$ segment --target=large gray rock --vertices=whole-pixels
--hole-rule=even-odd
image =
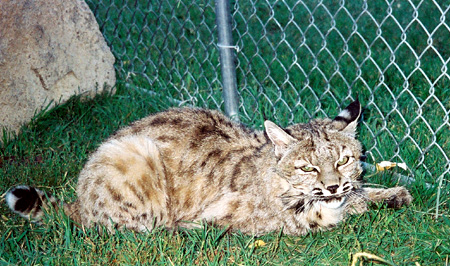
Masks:
[[[37,110],[46,105],[52,100],[58,102],[66,100],[71,96],[77,93],[90,93],[112,87],[115,83],[114,58],[101,33],[94,16],[85,2],[80,0],[0,0],[0,127],[17,132],[21,125],[30,120]]]

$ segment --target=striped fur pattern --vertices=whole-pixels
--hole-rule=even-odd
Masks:
[[[64,204],[64,211],[76,222],[84,226],[103,225],[109,229],[126,228],[138,231],[152,230],[156,225],[172,229],[179,227],[191,228],[200,226],[204,222],[226,227],[246,233],[256,235],[282,230],[289,235],[301,235],[310,231],[323,230],[334,227],[347,215],[366,211],[368,202],[387,201],[390,206],[397,207],[410,203],[412,198],[404,187],[385,189],[362,188],[360,181],[361,168],[359,161],[361,154],[361,146],[354,136],[360,112],[360,104],[356,101],[343,110],[334,120],[325,119],[314,120],[306,124],[297,124],[283,129],[269,121],[265,121],[265,131],[252,130],[230,120],[216,111],[186,108],[170,110],[146,117],[119,131],[102,144],[91,156],[80,174],[77,189],[78,198],[75,202]],[[39,220],[43,210],[52,205],[57,206],[55,199],[32,187],[18,186],[8,192],[6,198],[11,209],[23,216],[35,220]]]

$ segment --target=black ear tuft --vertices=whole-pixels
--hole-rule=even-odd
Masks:
[[[344,109],[339,114],[334,120],[335,121],[342,121],[347,123],[348,124],[349,124],[358,119],[361,113],[361,106],[359,100],[356,100],[353,102]]]
[[[361,106],[358,100],[356,100],[349,105],[343,110],[339,113],[337,117],[333,120],[333,123],[336,129],[343,131],[352,135],[356,135],[356,128],[358,120],[361,114]]]

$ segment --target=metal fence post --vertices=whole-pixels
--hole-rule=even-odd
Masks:
[[[217,45],[219,49],[222,80],[223,90],[223,96],[225,108],[225,113],[234,120],[238,121],[238,99],[236,75],[236,71],[234,59],[234,51],[236,48],[233,43],[232,36],[232,26],[229,0],[215,0],[216,21],[218,32],[218,43]]]

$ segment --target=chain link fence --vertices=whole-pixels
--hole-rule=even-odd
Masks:
[[[450,1],[414,0],[376,1],[319,1],[237,0],[231,2],[232,30],[235,47],[226,47],[234,50],[239,98],[239,116],[244,123],[260,126],[265,116],[284,125],[296,122],[304,122],[311,118],[337,114],[340,109],[357,97],[365,107],[360,133],[370,163],[386,160],[406,163],[409,169],[407,174],[438,186],[436,207],[430,207],[430,212],[449,207],[448,196],[438,195],[448,193],[450,185],[450,125],[449,120],[450,98],[450,73],[448,66],[450,55]],[[175,105],[190,105],[223,109],[224,105],[214,2],[186,0],[134,1],[114,0],[88,1],[117,60],[116,67],[121,81],[131,89],[144,90],[167,99]]]

